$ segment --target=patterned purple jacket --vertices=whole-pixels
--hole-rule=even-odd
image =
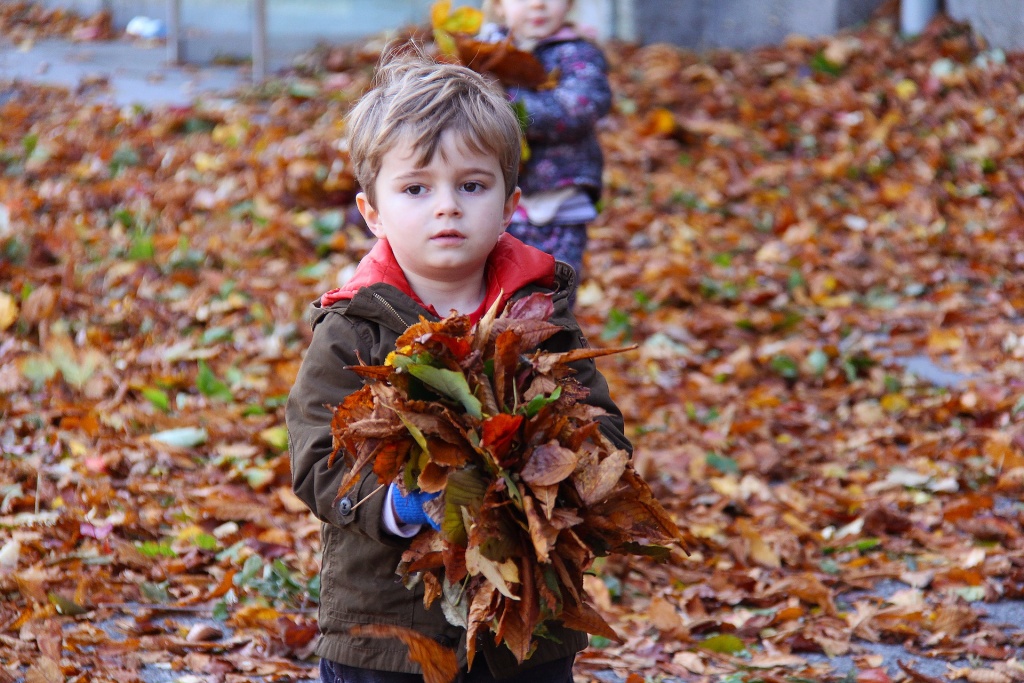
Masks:
[[[520,175],[519,184],[525,195],[559,189],[569,186],[581,187],[595,203],[601,195],[603,159],[596,132],[596,122],[610,111],[611,91],[607,76],[607,63],[600,49],[571,29],[563,29],[553,36],[538,43],[533,52],[548,73],[558,69],[558,86],[548,90],[535,91],[523,88],[509,89],[510,98],[523,105],[528,116],[526,137],[530,150],[530,157]]]

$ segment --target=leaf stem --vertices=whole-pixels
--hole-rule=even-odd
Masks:
[[[385,488],[386,484],[381,484],[369,494],[353,506],[352,509],[353,512],[382,489]]]

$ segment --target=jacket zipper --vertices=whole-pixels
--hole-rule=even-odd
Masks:
[[[402,317],[393,306],[393,305],[378,293],[374,292],[373,294],[374,298],[380,302],[399,322],[403,327],[403,329],[408,328],[410,325]]]

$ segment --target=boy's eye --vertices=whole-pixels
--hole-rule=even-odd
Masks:
[[[464,191],[472,193],[480,191],[484,189],[484,186],[480,183],[475,181],[471,181],[463,184],[463,189]]]
[[[417,196],[423,193],[424,189],[422,185],[413,185],[406,188],[405,191],[408,195]]]

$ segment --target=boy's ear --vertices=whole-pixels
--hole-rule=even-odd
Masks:
[[[356,204],[359,211],[373,235],[381,239],[385,237],[381,224],[379,212],[371,205],[368,198],[364,192],[359,192],[356,197]]]
[[[521,198],[521,189],[517,186],[512,193],[506,200],[503,209],[503,228],[507,228],[510,223]]]

